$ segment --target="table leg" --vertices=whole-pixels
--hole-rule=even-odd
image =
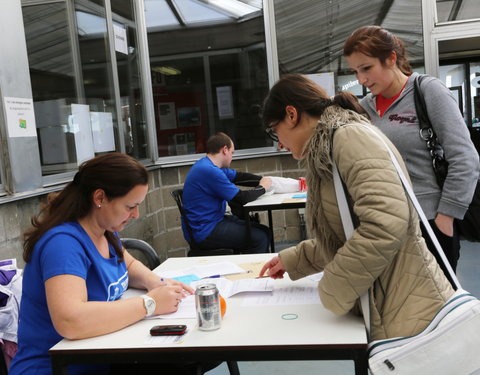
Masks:
[[[52,375],[68,375],[67,366],[62,359],[55,356],[51,356],[52,371]]]
[[[271,234],[271,244],[270,251],[271,253],[275,253],[274,236],[273,222],[272,215],[272,210],[268,210],[268,216],[269,226]]]
[[[246,223],[246,234],[247,242],[246,240],[247,248],[245,249],[246,253],[250,247],[251,241],[251,224],[250,220],[249,211],[248,210],[244,208],[243,211],[244,215],[244,219]]]
[[[368,375],[368,359],[366,350],[356,350],[354,353],[355,375]]]

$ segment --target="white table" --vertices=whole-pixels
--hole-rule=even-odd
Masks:
[[[242,294],[240,294],[229,299],[225,316],[220,329],[215,331],[201,331],[195,327],[185,336],[183,342],[177,344],[154,346],[147,343],[150,328],[157,324],[179,324],[192,323],[196,319],[143,320],[131,326],[110,334],[93,338],[74,341],[64,339],[50,350],[53,374],[66,374],[66,365],[74,363],[130,363],[135,361],[148,363],[152,362],[197,360],[224,361],[323,360],[355,360],[355,374],[367,375],[367,341],[364,324],[361,318],[350,315],[338,317],[326,310],[320,304],[277,306],[262,306],[248,307],[242,306]],[[274,254],[249,254],[245,255],[181,258],[170,258],[159,266],[159,270],[181,269],[197,264],[203,264],[228,260],[238,264],[253,262],[263,262],[271,258]],[[311,285],[316,282],[305,278],[294,282],[287,278],[275,282],[275,287],[294,283],[298,285]],[[285,314],[297,314],[299,318],[292,320],[284,320],[281,316]]]
[[[272,210],[279,210],[299,208],[304,208],[306,204],[306,198],[295,199],[295,201],[292,201],[292,197],[303,193],[297,192],[299,193],[288,193],[280,194],[262,195],[257,199],[248,203],[243,206],[244,215],[247,225],[247,231],[248,239],[250,236],[250,229],[251,225],[250,221],[249,212],[256,211],[268,211],[268,216],[269,226],[271,233],[271,252],[275,253],[274,236],[272,214]],[[288,200],[288,202],[284,201]]]

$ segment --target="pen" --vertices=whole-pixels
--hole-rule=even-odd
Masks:
[[[223,276],[235,275],[237,274],[252,273],[252,271],[250,270],[245,271],[247,272],[238,272],[223,274],[224,275],[218,274],[205,277],[203,277],[203,279],[210,278],[219,278]]]

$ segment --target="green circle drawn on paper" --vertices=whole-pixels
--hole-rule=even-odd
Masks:
[[[292,313],[288,313],[284,314],[280,317],[284,320],[294,320],[298,318],[298,314]]]

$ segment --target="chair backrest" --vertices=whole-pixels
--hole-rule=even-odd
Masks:
[[[172,191],[171,190],[171,194],[176,203],[179,210],[180,211],[181,219],[188,233],[190,239],[189,244],[192,250],[198,251],[198,247],[194,239],[192,230],[188,222],[185,211],[183,205],[183,189],[177,189]]]
[[[154,249],[146,242],[142,240],[133,238],[122,238],[121,240],[125,248],[134,256],[152,270],[161,264],[160,259],[158,255]],[[137,257],[136,251],[139,253]]]
[[[181,219],[188,233],[190,240],[188,242],[190,246],[190,251],[188,252],[188,256],[204,256],[227,255],[231,255],[236,252],[232,249],[227,249],[223,248],[206,250],[201,250],[198,245],[194,240],[193,233],[188,221],[183,205],[183,189],[177,189],[172,191],[171,190],[171,195],[175,201],[177,205],[181,215]]]

